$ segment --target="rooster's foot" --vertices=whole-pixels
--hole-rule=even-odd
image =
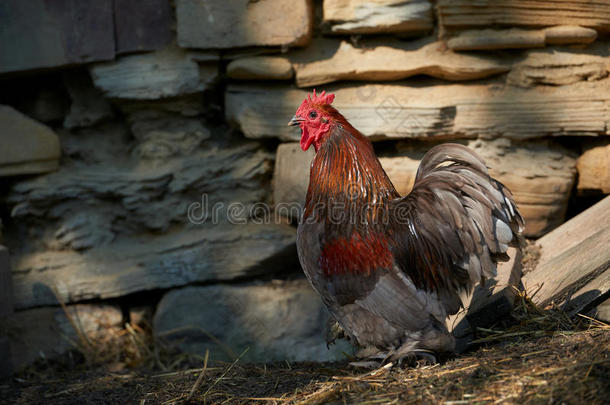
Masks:
[[[330,345],[334,344],[337,339],[348,339],[348,337],[343,329],[338,322],[334,321],[335,320],[330,319],[328,323],[326,338],[327,348],[330,348]]]

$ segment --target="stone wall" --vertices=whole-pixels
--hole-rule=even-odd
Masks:
[[[12,340],[12,358],[17,368],[68,349],[69,344],[41,345],[39,335],[66,336],[68,327],[57,306],[59,300],[73,310],[86,307],[85,330],[99,331],[99,319],[111,318],[113,326],[129,320],[131,309],[149,305],[156,337],[199,355],[209,348],[214,359],[229,359],[251,346],[245,360],[328,360],[341,358],[346,345],[326,351],[322,332],[328,315],[300,273],[295,246],[297,210],[276,215],[260,204],[303,203],[311,155],[298,149],[299,131],[285,125],[312,87],[336,93],[336,107],[375,144],[383,165],[401,193],[409,192],[419,160],[432,145],[449,140],[470,145],[485,158],[492,172],[512,190],[526,220],[528,237],[539,237],[563,222],[569,206],[582,197],[598,199],[610,189],[610,3],[514,0],[477,2],[445,0],[258,0],[168,0],[36,1],[26,7],[19,0],[8,0],[0,8],[0,169],[2,241],[10,250],[14,314],[4,324],[12,327],[0,339]]]

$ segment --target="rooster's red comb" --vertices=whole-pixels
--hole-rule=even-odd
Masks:
[[[335,95],[331,93],[327,94],[326,93],[325,91],[321,91],[323,92],[317,96],[316,91],[314,88],[312,95],[308,95],[307,101],[311,104],[330,104],[334,101]]]

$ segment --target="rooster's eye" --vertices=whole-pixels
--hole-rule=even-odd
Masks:
[[[316,111],[312,111],[309,113],[309,117],[312,119],[314,119],[318,116],[317,115]]]

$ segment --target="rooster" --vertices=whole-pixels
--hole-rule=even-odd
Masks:
[[[312,144],[316,152],[310,167],[310,177],[303,214],[298,228],[297,245],[299,259],[306,276],[348,338],[359,346],[358,356],[362,364],[419,359],[436,362],[438,354],[454,352],[454,339],[444,323],[448,315],[456,313],[461,307],[460,292],[471,290],[475,284],[495,275],[497,262],[508,260],[507,249],[511,246],[520,246],[522,239],[523,220],[508,189],[490,176],[482,159],[470,149],[458,144],[443,144],[430,149],[420,163],[412,191],[407,196],[400,196],[377,159],[370,141],[356,129],[332,105],[334,94],[315,94],[303,100],[289,124],[301,127],[300,147],[306,151]]]

